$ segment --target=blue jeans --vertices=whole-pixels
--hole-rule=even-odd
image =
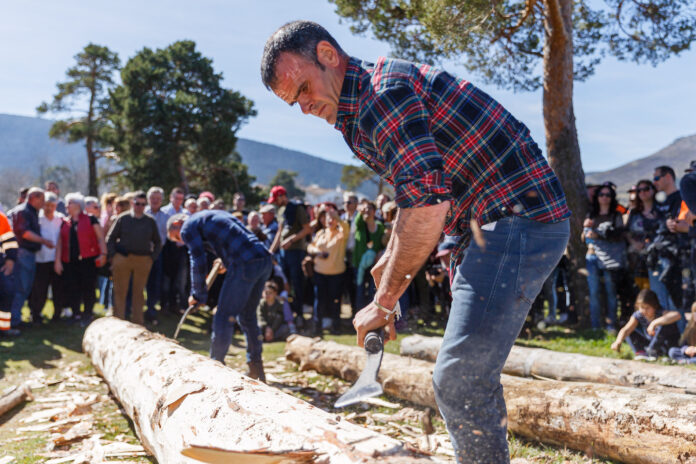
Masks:
[[[607,314],[612,328],[616,328],[617,312],[616,272],[621,272],[621,270],[609,270],[602,268],[600,263],[596,255],[587,255],[586,260],[587,277],[589,290],[591,324],[594,329],[602,328],[600,293],[600,279],[603,275],[606,295],[607,297]]]
[[[304,296],[304,273],[303,275],[301,264],[306,255],[306,250],[281,250],[283,270],[290,284],[293,294],[293,299],[291,305],[292,309],[298,316],[302,316],[303,312]]]
[[[247,362],[256,361],[261,361],[263,339],[258,326],[256,309],[261,298],[264,286],[271,274],[272,264],[270,256],[234,264],[236,265],[228,267],[219,297],[217,311],[213,318],[210,357],[223,363],[233,336],[233,327],[229,320],[231,316],[236,319],[245,335],[247,346]]]
[[[569,221],[547,224],[513,216],[498,220],[493,230],[489,227],[481,231],[486,243],[483,250],[473,241],[465,252],[461,264],[457,267],[452,286],[453,299],[448,322],[433,374],[435,397],[449,432],[458,462],[490,464],[509,463],[507,439],[507,416],[500,377],[504,363],[532,305],[544,282],[559,262],[567,243],[569,235]]]
[[[21,314],[22,308],[30,293],[32,288],[36,269],[35,253],[20,247],[18,249],[17,260],[14,265],[13,274],[15,286],[15,290],[10,311],[11,313],[11,327],[17,327],[21,322]]]
[[[680,347],[674,347],[670,348],[668,353],[671,360],[676,361],[682,364],[696,364],[696,356],[690,357],[685,352],[689,345],[685,345]]]
[[[657,266],[652,269],[648,269],[648,273],[650,288],[653,292],[655,292],[662,307],[667,311],[674,310],[678,310],[677,306],[675,305],[667,287],[664,282],[660,281],[659,277],[663,272],[667,265],[663,258],[657,260]],[[683,331],[683,326],[679,328]],[[683,316],[681,321],[684,321]]]

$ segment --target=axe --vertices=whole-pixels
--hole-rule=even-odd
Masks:
[[[383,393],[383,389],[377,378],[383,355],[383,331],[380,329],[368,332],[364,340],[364,345],[367,356],[366,362],[362,372],[355,384],[338,399],[334,405],[335,408],[342,408],[359,402],[371,397],[378,396]]]
[[[213,266],[206,278],[206,287],[209,291],[211,287],[217,276],[222,265],[222,261],[220,259],[216,259],[213,264]],[[191,305],[186,309],[179,322],[174,333],[173,338],[175,341],[183,324],[188,316],[198,305]]]

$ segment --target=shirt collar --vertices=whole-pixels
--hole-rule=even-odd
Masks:
[[[337,119],[335,126],[339,130],[343,118],[358,113],[359,98],[362,86],[362,81],[367,72],[363,67],[361,61],[353,57],[349,58],[345,74],[341,93],[338,104]]]

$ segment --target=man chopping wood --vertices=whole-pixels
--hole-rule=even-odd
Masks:
[[[261,241],[230,213],[218,210],[206,210],[192,215],[176,214],[167,220],[167,232],[170,240],[185,244],[189,249],[191,268],[191,294],[188,305],[206,304],[208,293],[205,282],[207,270],[206,250],[212,251],[221,260],[226,269],[224,280],[218,300],[217,310],[213,318],[210,356],[223,364],[233,336],[232,317],[239,323],[246,337],[247,349],[248,377],[265,381],[265,376],[262,361],[262,340],[257,321],[256,308],[261,297],[264,286],[271,274],[272,266],[271,255]]]
[[[541,287],[562,256],[569,236],[569,212],[559,181],[543,157],[527,128],[487,94],[468,82],[428,66],[383,57],[372,63],[348,56],[322,26],[305,20],[285,24],[266,41],[260,70],[264,84],[289,105],[299,104],[302,112],[320,117],[341,131],[348,145],[361,160],[394,186],[399,211],[387,249],[372,271],[377,289],[374,300],[355,315],[354,323],[360,345],[368,331],[385,326],[392,341],[396,336],[394,325],[396,303],[437,243],[442,231],[458,239],[453,255],[452,306],[433,381],[437,402],[447,425],[459,463],[509,463],[506,435],[507,418],[500,377],[505,360]]]

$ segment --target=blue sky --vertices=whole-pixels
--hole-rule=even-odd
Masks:
[[[90,41],[117,51],[124,62],[142,47],[161,48],[180,38],[196,40],[200,52],[213,59],[216,70],[223,73],[226,86],[240,91],[255,102],[258,113],[240,132],[240,136],[298,150],[343,163],[352,162],[352,156],[338,132],[322,120],[302,114],[297,107],[290,108],[264,88],[259,79],[259,61],[265,39],[280,25],[294,19],[309,19],[324,24],[350,54],[369,60],[389,53],[388,45],[367,37],[354,37],[333,11],[333,5],[324,0],[267,1],[207,0],[188,1],[120,0],[116,2],[72,0],[50,1],[23,0],[19,2],[3,2],[0,31],[0,112],[33,116],[35,107],[42,101],[50,99],[75,54]],[[575,112],[585,171],[605,170],[653,153],[679,137],[696,133],[696,49],[655,67],[607,60],[600,65],[596,74],[585,83],[575,83]],[[490,86],[480,85],[529,126],[535,138],[543,147],[544,133],[542,115],[541,92],[514,93]],[[447,63],[445,68],[479,85],[478,79],[453,63]]]

